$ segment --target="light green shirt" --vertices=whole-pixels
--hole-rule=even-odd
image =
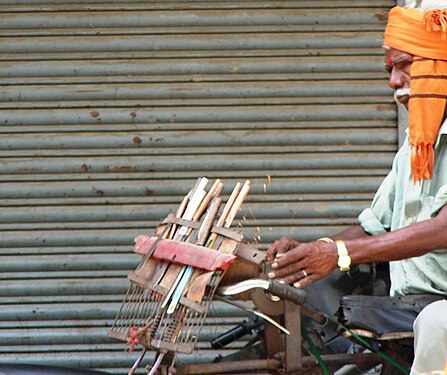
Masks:
[[[358,218],[360,224],[367,233],[374,235],[394,230],[434,217],[447,202],[447,122],[446,120],[438,132],[438,136],[435,146],[435,160],[434,171],[432,180],[424,180],[415,184],[413,183],[410,171],[410,151],[408,137],[394,159],[392,169],[380,186],[372,202],[371,206],[363,211]],[[440,249],[421,256],[403,260],[390,262],[391,295],[400,295],[430,293],[447,295],[447,249]]]

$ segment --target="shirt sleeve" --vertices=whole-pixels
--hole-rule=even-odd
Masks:
[[[434,199],[433,205],[432,206],[431,217],[435,217],[439,212],[447,203],[447,185],[443,185],[438,191]]]
[[[390,231],[392,220],[395,197],[395,192],[397,177],[397,160],[399,156],[399,152],[394,159],[392,169],[383,181],[376,193],[372,201],[371,206],[367,208],[359,215],[358,220],[359,223],[367,234],[375,235]]]

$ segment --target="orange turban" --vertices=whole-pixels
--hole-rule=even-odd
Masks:
[[[410,69],[411,81],[409,107],[409,136],[412,154],[411,159],[411,167],[413,180],[430,179],[433,173],[434,157],[434,146],[439,128],[443,120],[447,99],[447,9],[441,10],[437,9],[428,11],[424,13],[414,9],[394,7],[389,13],[387,26],[385,32],[384,45],[414,55],[414,61]]]

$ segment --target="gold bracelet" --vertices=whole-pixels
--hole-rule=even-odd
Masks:
[[[330,239],[332,238],[327,237],[323,237],[316,240],[317,241],[322,241],[328,243],[334,243],[334,240]]]

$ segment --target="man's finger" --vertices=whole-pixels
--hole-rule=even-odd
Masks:
[[[306,270],[304,269],[303,268],[300,272],[298,277],[300,278],[298,279],[302,279],[305,278],[309,276]]]
[[[274,253],[275,255],[282,246],[282,238],[278,240],[277,240],[269,247],[268,251]]]
[[[293,283],[293,286],[297,288],[303,288],[309,285],[315,281],[313,277],[312,276],[308,276],[301,279],[300,280]]]
[[[284,254],[288,252],[292,249],[299,245],[299,242],[292,239],[288,237],[281,237],[279,240],[275,241],[269,249],[269,251],[274,253],[278,256],[280,254]]]
[[[272,264],[272,268],[267,277],[274,279],[274,278],[279,279],[285,280],[286,277],[289,284],[297,280],[302,273],[301,271],[304,267],[301,261],[292,260],[287,263],[280,266],[273,267],[274,263]]]
[[[287,253],[277,254],[274,261],[272,264],[273,273],[284,268],[292,264],[296,266],[294,270],[298,270],[302,268],[300,264],[301,261],[303,260],[304,256],[300,251],[295,248]]]

